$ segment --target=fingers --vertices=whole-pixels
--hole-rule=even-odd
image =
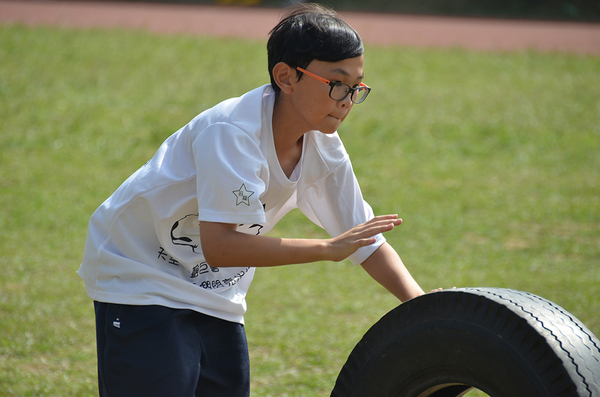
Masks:
[[[395,226],[396,226],[400,225],[403,221],[402,219],[398,217],[399,216],[394,214],[392,215],[383,215],[375,217],[368,222],[379,223],[386,223],[386,222],[390,223]]]
[[[357,226],[357,231],[367,233],[372,236],[379,233],[386,232],[391,230],[395,227],[400,225],[403,221],[396,215],[384,215],[380,216],[377,216],[361,225]]]
[[[373,244],[377,241],[376,235],[389,231],[403,222],[397,215],[382,215],[374,218],[364,223],[353,228],[337,237],[331,239],[333,251],[332,260],[342,260],[354,252],[359,248]]]
[[[359,225],[338,237],[338,241],[344,241],[354,246],[354,250],[366,246],[373,244],[377,241],[375,236],[381,233],[391,231],[394,227],[399,225],[402,221],[401,219],[397,219],[397,216],[381,216],[373,219],[363,224]]]
[[[437,292],[445,290],[442,288],[436,288],[438,289],[434,289],[429,292]],[[456,287],[451,288],[454,289],[456,289]]]
[[[375,243],[378,240],[374,237],[370,237],[372,238],[367,238],[359,240],[357,242],[359,245],[359,247],[363,247],[368,246]]]
[[[395,214],[390,214],[386,215],[382,215],[376,216],[366,223],[374,221],[376,221],[374,222],[386,220],[390,221],[399,222],[398,224],[402,223],[402,219],[397,216],[399,215]]]

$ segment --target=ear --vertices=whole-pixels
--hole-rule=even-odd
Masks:
[[[283,62],[279,62],[274,66],[272,74],[275,81],[283,93],[288,94],[292,92],[294,83],[297,81],[297,75],[294,69],[285,63]]]

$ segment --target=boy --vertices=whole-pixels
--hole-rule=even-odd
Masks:
[[[128,179],[92,216],[80,272],[89,296],[94,300],[97,329],[99,384],[100,396],[249,396],[249,361],[243,323],[246,308],[245,297],[256,267],[348,259],[362,266],[368,273],[402,301],[424,294],[382,235],[402,222],[394,215],[374,216],[370,207],[363,199],[348,157],[336,131],[353,106],[366,98],[370,90],[363,82],[363,45],[357,33],[331,10],[307,4],[295,9],[272,30],[267,47],[271,83],[203,112],[165,141],[153,158]],[[331,239],[283,239],[264,236],[292,208],[297,208],[331,235]]]

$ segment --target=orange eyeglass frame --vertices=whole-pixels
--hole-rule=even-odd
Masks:
[[[341,101],[345,99],[349,94],[353,103],[362,103],[372,89],[364,83],[360,83],[358,87],[355,88],[351,87],[347,84],[339,82],[333,82],[317,75],[304,69],[300,67],[296,67],[297,70],[313,78],[330,86],[331,87],[330,94],[331,98],[337,101]],[[348,87],[348,92],[343,98],[339,99],[335,99],[331,97],[331,93],[333,88],[338,85],[344,85]],[[353,102],[352,97],[356,91],[361,91],[364,90],[368,90],[367,92],[360,102]]]

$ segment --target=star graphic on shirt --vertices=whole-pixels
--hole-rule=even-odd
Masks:
[[[236,197],[236,206],[237,206],[243,203],[244,204],[248,206],[250,206],[250,202],[249,198],[255,193],[251,191],[248,191],[245,185],[246,184],[242,184],[240,188],[237,190],[232,191],[232,192]]]

